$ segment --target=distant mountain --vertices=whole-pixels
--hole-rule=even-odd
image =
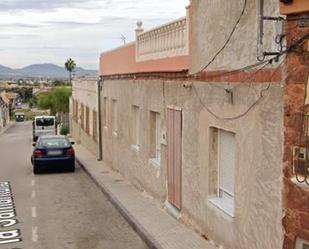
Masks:
[[[14,70],[8,67],[7,67],[0,65],[0,74],[4,73],[5,74],[11,74],[15,71]]]
[[[0,78],[18,78],[22,77],[33,78],[47,78],[64,79],[68,78],[68,73],[64,67],[61,67],[57,65],[48,63],[43,63],[45,64],[35,64],[19,69],[14,69],[0,65]],[[98,71],[94,70],[87,70],[80,67],[78,67],[74,70],[73,75],[76,77],[87,76],[85,75],[92,76],[96,76],[98,75]]]

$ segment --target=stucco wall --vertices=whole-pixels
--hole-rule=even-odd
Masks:
[[[245,112],[259,97],[262,89],[266,89],[267,83],[253,84],[232,84],[234,97],[233,105],[229,102],[229,98],[221,83],[211,83],[195,82],[198,97],[189,82],[184,88],[184,82],[163,80],[104,80],[104,85],[101,95],[102,99],[107,96],[107,125],[103,128],[103,160],[109,163],[115,170],[119,171],[139,188],[150,192],[162,205],[167,196],[166,179],[166,145],[161,144],[161,163],[159,167],[149,162],[149,113],[152,109],[161,113],[161,128],[166,131],[166,108],[170,105],[178,106],[183,109],[182,143],[183,147],[182,160],[182,219],[185,223],[189,223],[217,244],[232,249],[267,249],[282,248],[283,235],[281,222],[282,214],[281,194],[282,184],[283,107],[282,101],[283,89],[279,83],[273,83],[268,90],[263,91],[264,97],[244,117],[230,121],[219,120],[212,115],[201,105],[198,95],[203,104],[221,117],[233,117]],[[209,132],[211,126],[234,132],[236,136],[236,143],[235,218],[231,217],[209,202],[210,194],[210,165],[209,152],[210,136]],[[138,151],[131,147],[132,141],[130,134],[131,130],[131,105],[138,105],[141,109],[140,140],[140,150]],[[111,99],[117,100],[118,112],[118,130],[117,135],[112,133],[111,124]]]
[[[191,22],[192,35],[191,40],[191,47],[192,67],[191,72],[195,73],[202,69],[215,55],[222,47],[227,40],[240,15],[244,5],[244,0],[191,0],[192,13]],[[240,68],[257,62],[257,44],[258,22],[257,0],[248,0],[245,12],[228,44],[212,64],[208,68],[208,70],[228,70]],[[277,51],[278,45],[274,43],[275,33],[274,21],[265,21],[264,51]],[[265,3],[265,16],[279,16],[279,0],[267,0]]]
[[[81,130],[80,124],[77,123],[73,120],[71,120],[71,132],[70,130],[71,135],[78,144],[81,144],[89,151],[94,155],[96,155],[97,151],[97,145],[96,141],[94,141],[92,137],[90,137],[82,128]]]
[[[82,144],[90,150],[95,155],[97,150],[96,147],[96,142],[93,138],[93,110],[97,112],[97,91],[96,85],[97,79],[93,78],[79,78],[73,80],[72,93],[72,99],[78,102],[77,122],[71,119],[71,130],[70,132],[72,136],[77,142]],[[83,104],[85,109],[87,105],[89,108],[89,134],[86,133],[86,130],[81,128],[81,106]],[[73,119],[73,101],[70,107],[70,115]],[[84,124],[86,124],[86,110],[84,110]]]
[[[136,54],[135,43],[131,43],[126,45],[110,51],[101,54],[100,59],[100,75],[107,75],[128,74],[133,73],[156,72],[161,72],[178,71],[187,70],[189,67],[189,56],[179,56],[161,59],[156,59],[139,62],[136,61]]]

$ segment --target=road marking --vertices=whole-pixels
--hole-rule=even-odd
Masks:
[[[31,197],[33,199],[35,199],[36,195],[36,191],[34,190],[32,190]]]
[[[14,226],[18,223],[16,216],[15,204],[14,201],[11,187],[9,182],[0,182],[0,227],[4,228],[4,227],[8,229],[9,227]],[[21,234],[20,229],[16,229],[12,230],[0,231],[0,245],[14,243],[22,241],[22,238],[17,238],[22,235]]]
[[[35,218],[37,217],[36,207],[33,206],[32,209],[32,217]]]
[[[32,242],[37,242],[38,240],[38,229],[35,225],[35,227],[32,227]]]
[[[31,182],[31,185],[34,186],[35,186],[35,182],[34,178]]]

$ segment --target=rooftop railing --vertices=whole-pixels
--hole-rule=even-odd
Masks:
[[[136,30],[136,58],[137,62],[154,59],[156,59],[188,55],[189,51],[189,41],[188,30],[189,28],[188,13],[187,16],[183,18],[174,21],[158,27],[146,32],[143,32],[141,21],[137,23],[138,28]]]

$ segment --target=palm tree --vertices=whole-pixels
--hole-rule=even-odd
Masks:
[[[69,58],[65,63],[65,65],[64,63],[66,69],[69,73],[69,81],[71,85],[72,76],[72,72],[76,67],[76,65],[73,59]]]

